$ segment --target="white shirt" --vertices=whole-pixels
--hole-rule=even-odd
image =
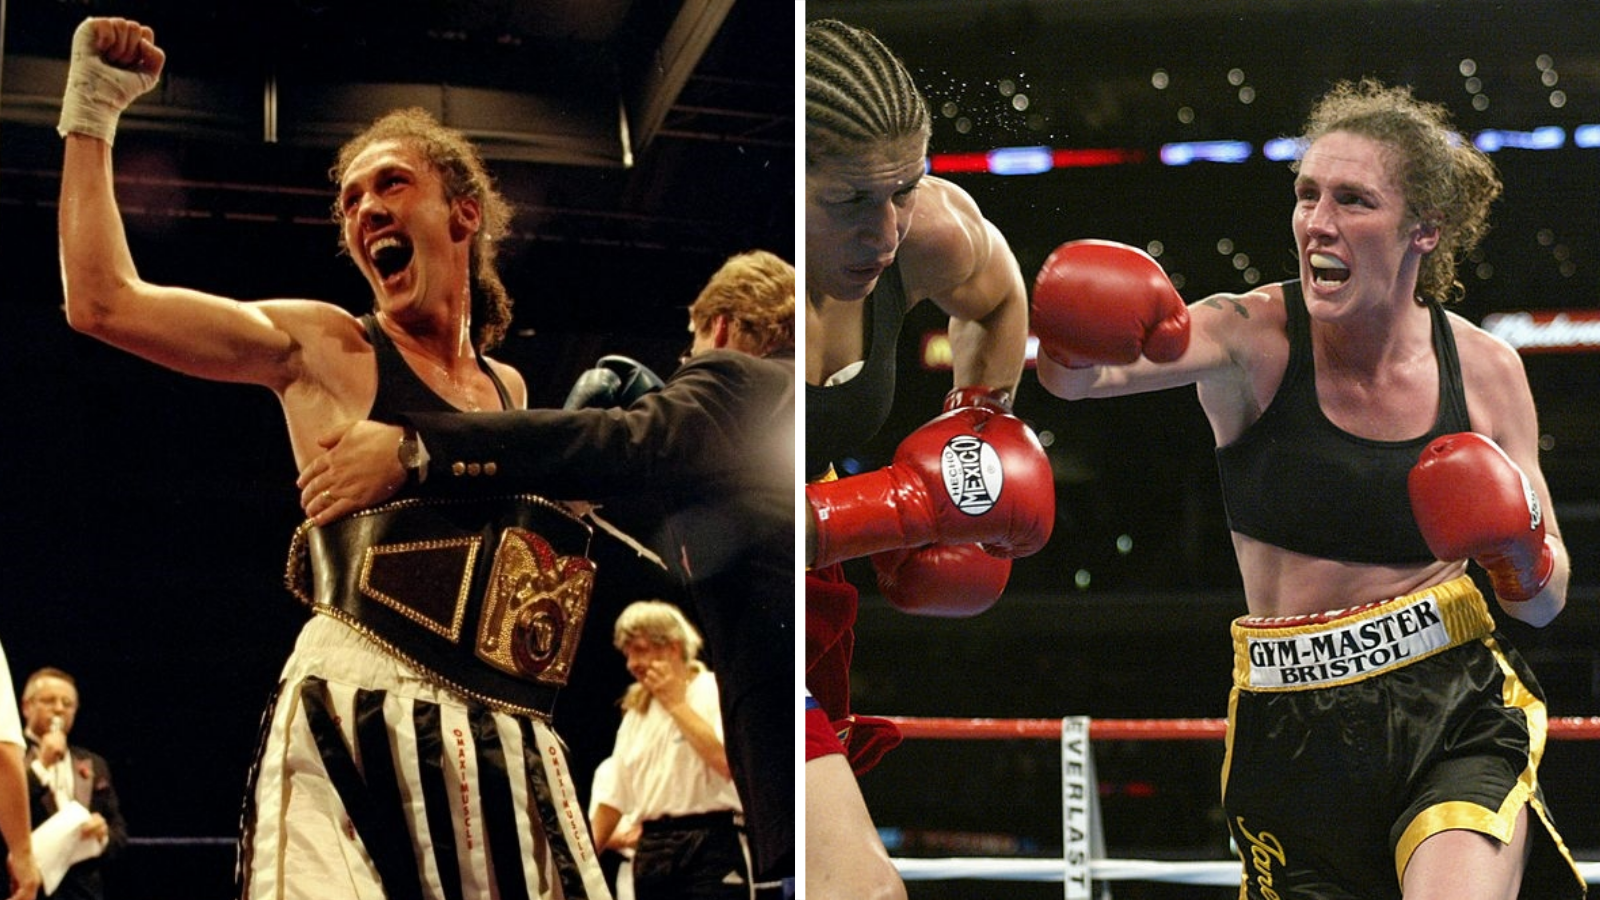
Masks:
[[[661,703],[653,699],[644,713],[627,710],[620,726],[612,756],[616,774],[611,784],[596,783],[593,799],[645,821],[662,817],[721,811],[743,811],[732,782],[711,769],[697,753]],[[719,741],[724,740],[717,684],[711,672],[703,670],[687,684],[686,701],[694,712],[714,729]]]
[[[41,783],[51,791],[55,798],[57,810],[65,809],[69,803],[75,799],[74,774],[73,770],[74,760],[69,752],[47,768],[39,757],[35,756],[31,763],[32,770]]]

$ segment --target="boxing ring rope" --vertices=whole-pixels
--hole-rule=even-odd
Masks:
[[[1163,861],[1102,858],[1092,759],[1088,745],[1094,741],[1176,741],[1221,740],[1227,731],[1225,719],[1091,719],[1084,717],[1050,719],[890,717],[906,739],[981,740],[1045,739],[1061,741],[1063,750],[1063,823],[1066,836],[1063,858],[1035,859],[993,858],[897,858],[893,861],[904,880],[977,880],[1064,882],[1067,900],[1091,897],[1091,884],[1122,880],[1149,881],[1223,887],[1238,886],[1242,872],[1240,860],[1212,861]],[[1600,740],[1600,717],[1551,717],[1547,731],[1551,740]],[[1578,861],[1578,869],[1588,884],[1600,884],[1600,861]]]

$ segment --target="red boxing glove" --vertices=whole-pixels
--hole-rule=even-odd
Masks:
[[[919,615],[966,618],[988,610],[1003,594],[1011,569],[1011,560],[993,557],[976,544],[936,545],[887,551],[871,556],[879,588],[891,605],[904,612]]]
[[[1438,437],[1426,447],[1408,477],[1409,495],[1417,523],[1432,553],[1444,561],[1472,558],[1487,571],[1497,596],[1504,601],[1523,602],[1538,594],[1548,582],[1554,569],[1554,551],[1546,536],[1540,501],[1521,469],[1491,440],[1472,431]]]
[[[1017,418],[982,406],[959,409],[939,416],[910,434],[899,446],[891,465],[878,470],[805,487],[817,530],[813,568],[888,550],[942,543],[982,543],[986,551],[1000,557],[1029,556],[1044,546],[1053,528],[1055,500],[1054,483],[1048,459],[1033,432]]]
[[[1099,240],[1079,240],[1062,244],[1047,258],[1037,276],[1032,303],[1032,326],[1043,352],[1058,363],[1071,368],[1131,364],[1143,356],[1158,364],[1177,360],[1189,344],[1190,320],[1188,309],[1157,261],[1141,250],[1123,244]]]
[[[985,406],[1006,413],[1012,412],[1013,397],[1010,391],[986,386],[968,386],[954,388],[948,392],[944,400],[943,409],[946,412],[973,406]]]

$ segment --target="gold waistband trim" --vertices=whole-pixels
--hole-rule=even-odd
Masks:
[[[1234,685],[1241,689],[1261,691],[1311,689],[1351,683],[1408,665],[1440,652],[1492,633],[1495,626],[1484,599],[1469,576],[1462,576],[1423,591],[1349,609],[1336,614],[1289,619],[1239,618],[1231,626],[1234,648]]]

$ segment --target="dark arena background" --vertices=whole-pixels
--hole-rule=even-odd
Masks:
[[[0,0],[0,219],[4,224],[0,391],[8,414],[0,489],[4,504],[0,632],[17,686],[37,666],[60,666],[78,677],[83,707],[72,739],[108,757],[135,844],[111,870],[110,896],[119,900],[219,900],[232,895],[233,842],[262,709],[307,612],[282,586],[290,536],[301,518],[281,410],[268,390],[184,378],[70,331],[63,316],[55,230],[62,142],[55,132],[72,31],[86,15],[122,15],[152,26],[169,59],[161,85],[123,116],[115,148],[117,190],[141,276],[245,299],[311,296],[365,312],[371,294],[352,263],[338,255],[328,172],[337,145],[381,112],[421,104],[476,139],[517,214],[500,267],[516,304],[513,331],[497,355],[526,375],[532,405],[559,406],[576,376],[604,353],[627,353],[667,376],[688,344],[686,306],[727,255],[761,247],[794,261],[794,8],[745,0],[628,0],[189,3],[175,0]],[[594,765],[610,751],[628,674],[609,641],[612,621],[626,602],[653,595],[683,603],[674,586],[621,542],[600,534],[595,543],[601,575],[573,680],[557,707],[556,728],[569,742],[583,800]],[[648,528],[621,499],[601,512],[625,528]],[[792,762],[775,760],[774,777],[791,778]]]
[[[1506,184],[1486,241],[1460,271],[1468,292],[1460,313],[1499,332],[1522,347],[1540,418],[1544,470],[1574,566],[1568,609],[1547,629],[1505,626],[1547,690],[1551,716],[1600,715],[1600,339],[1600,12],[1592,2],[1391,0],[1316,4],[1271,0],[940,3],[933,0],[811,1],[806,18],[832,17],[872,29],[908,63],[934,112],[930,170],[963,186],[1007,237],[1029,283],[1049,252],[1067,239],[1102,237],[1150,249],[1188,300],[1295,277],[1292,175],[1275,139],[1296,135],[1312,101],[1337,80],[1374,76],[1448,106],[1463,134],[1488,149]],[[1227,623],[1245,609],[1217,482],[1212,436],[1192,390],[1069,404],[1047,394],[1028,371],[1016,407],[1044,439],[1057,476],[1058,520],[1047,548],[1015,565],[1007,594],[993,610],[968,621],[917,620],[864,596],[852,680],[856,713],[918,717],[1093,717],[1105,719],[1225,716],[1231,664]],[[899,857],[1063,857],[1062,748],[1057,740],[907,740],[861,783],[891,853]],[[1231,854],[1218,800],[1222,741],[1098,741],[1094,747],[1107,856],[1121,859],[1226,860]],[[1579,860],[1600,860],[1600,746],[1592,740],[1555,740],[1547,749],[1543,780],[1560,829]],[[950,374],[941,365],[943,319],[926,303],[903,331],[903,359],[924,364],[903,377],[894,418],[856,470],[885,465],[899,438],[936,413]],[[1060,872],[1054,883],[912,880],[912,898],[1061,897]],[[1238,889],[1123,881],[1113,885],[1117,898],[1230,898]],[[1523,312],[1557,327],[1513,327]],[[855,582],[872,585],[871,567],[858,567]]]

